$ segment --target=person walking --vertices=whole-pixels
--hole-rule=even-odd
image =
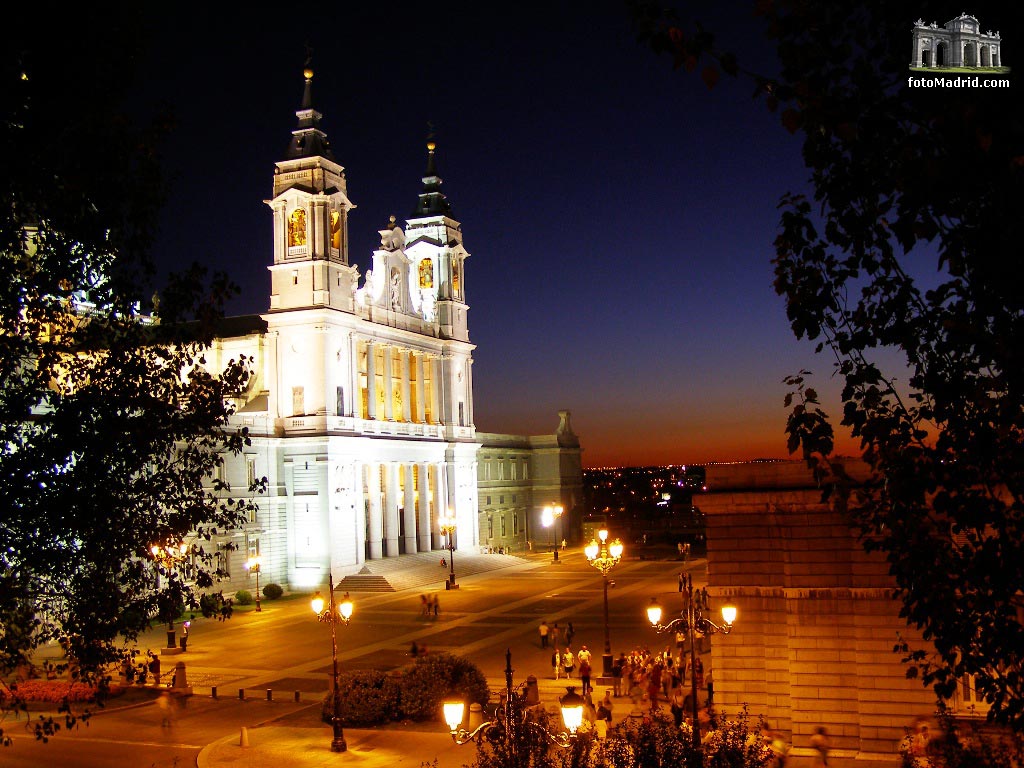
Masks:
[[[435,594],[432,598],[432,606],[433,616],[435,619],[438,617],[439,609],[439,597]]]
[[[551,661],[554,673],[554,679],[558,681],[562,670],[562,665],[561,656],[556,646],[552,654]]]
[[[566,629],[566,641],[567,645],[571,645],[573,641],[575,633],[574,628],[572,622],[568,622]]]
[[[830,744],[825,726],[816,726],[815,733],[811,736],[810,743],[815,752],[812,764],[813,768],[825,768],[829,765],[828,760],[828,754],[830,750]]]
[[[575,657],[570,647],[567,646],[565,650],[562,654],[562,665],[567,679],[572,679],[572,673],[575,666]]]
[[[677,686],[672,692],[669,702],[671,712],[675,726],[678,728],[682,725],[685,709],[684,709],[686,701],[682,688]]]
[[[543,649],[548,648],[548,640],[550,629],[545,620],[542,620],[539,626],[539,631],[541,647]]]
[[[585,662],[590,663],[592,658],[592,655],[587,646],[583,645],[581,649],[577,655],[577,659],[581,664]]]
[[[593,689],[591,685],[591,674],[592,670],[590,662],[581,660],[579,667],[579,673],[582,686],[582,691],[584,695],[590,693]]]

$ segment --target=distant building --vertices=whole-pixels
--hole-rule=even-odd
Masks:
[[[977,18],[963,13],[940,27],[934,22],[927,24],[921,19],[915,22],[912,32],[913,46],[910,66],[914,68],[943,67],[1002,67],[1001,33],[989,31],[982,33]]]
[[[747,703],[755,714],[764,714],[772,727],[789,734],[794,757],[811,757],[810,740],[817,726],[826,726],[833,748],[829,765],[897,764],[897,747],[916,718],[930,718],[935,710],[935,693],[917,680],[907,680],[900,655],[892,651],[900,635],[915,648],[927,648],[927,642],[899,616],[900,605],[893,597],[894,584],[882,553],[866,554],[857,533],[838,512],[821,501],[821,489],[803,462],[707,466],[708,492],[698,500],[707,520],[709,593],[716,607],[729,600],[739,608],[739,618],[731,635],[715,637],[712,645],[715,703],[732,711]],[[950,703],[956,711],[976,705],[966,684],[967,697]],[[845,469],[856,478],[864,465],[852,460]]]
[[[461,224],[453,215],[436,168],[434,143],[428,144],[427,168],[413,215],[402,227],[392,218],[379,230],[380,243],[364,276],[349,261],[348,214],[353,209],[343,168],[336,159],[311,100],[312,71],[307,70],[302,106],[284,159],[275,165],[271,200],[273,256],[269,310],[263,315],[230,319],[207,359],[212,370],[241,355],[252,359],[254,374],[247,390],[237,394],[236,424],[248,429],[253,445],[227,462],[223,476],[237,497],[257,478],[268,477],[268,493],[256,497],[260,510],[241,528],[211,542],[235,589],[248,583],[243,565],[249,556],[260,555],[262,583],[274,581],[297,590],[324,584],[329,569],[338,580],[370,560],[438,549],[444,546],[437,519],[450,510],[457,522],[455,542],[459,550],[475,551],[487,544],[525,550],[527,524],[536,504],[558,499],[568,511],[580,503],[580,444],[564,411],[556,434],[548,436],[478,435],[474,423],[473,349],[469,336],[465,248]]]

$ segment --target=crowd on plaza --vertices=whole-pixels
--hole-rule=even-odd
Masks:
[[[594,703],[592,679],[592,654],[586,645],[581,645],[578,653],[573,651],[574,630],[571,622],[563,626],[542,621],[538,628],[541,649],[551,648],[551,666],[554,679],[579,677],[584,695],[584,728],[596,730],[600,738],[612,722],[615,698],[630,698],[628,714],[646,716],[660,712],[663,704],[667,704],[676,728],[692,728],[692,684],[695,678],[698,691],[706,691],[707,697],[703,704],[698,701],[701,730],[708,735],[710,720],[708,709],[712,704],[713,688],[710,674],[706,676],[700,653],[693,654],[693,664],[684,637],[677,636],[675,653],[670,646],[659,652],[639,647],[628,653],[621,653],[612,663],[612,688],[605,690],[603,697]],[[777,768],[785,765],[788,747],[781,734],[765,727],[760,736],[771,757],[771,765]],[[827,758],[830,747],[825,729],[819,727],[812,742],[815,752],[814,766],[828,766]]]

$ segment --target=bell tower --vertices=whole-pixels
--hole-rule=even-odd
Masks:
[[[274,261],[269,268],[272,275],[270,312],[311,307],[328,307],[348,312],[353,312],[353,290],[357,277],[355,268],[349,265],[348,212],[356,206],[348,199],[344,169],[335,159],[326,135],[320,128],[322,114],[313,108],[311,91],[313,71],[308,65],[303,72],[305,82],[301,107],[295,114],[299,121],[283,159],[274,166],[273,199],[265,201],[273,213]]]
[[[436,144],[432,139],[427,144],[428,155],[426,172],[422,178],[423,188],[412,218],[407,220],[406,233],[406,251],[419,261],[428,253],[437,274],[436,305],[436,317],[441,338],[468,342],[468,306],[465,299],[464,262],[470,255],[463,246],[461,224],[453,218],[449,202],[441,190],[442,181],[437,171],[435,154]]]

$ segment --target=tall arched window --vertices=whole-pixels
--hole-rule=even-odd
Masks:
[[[288,233],[288,241],[290,247],[305,245],[307,241],[306,236],[306,214],[304,209],[300,208],[296,208],[291,214],[289,218]]]
[[[341,220],[340,212],[335,210],[330,213],[331,241],[331,247],[336,250],[340,249],[341,237]]]
[[[420,288],[433,288],[433,264],[430,258],[421,260],[419,267],[419,282]]]

